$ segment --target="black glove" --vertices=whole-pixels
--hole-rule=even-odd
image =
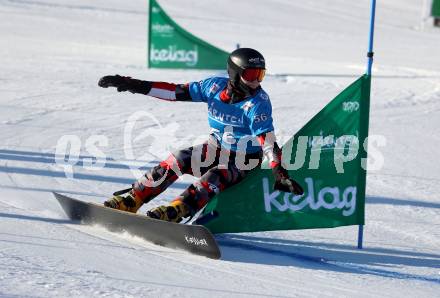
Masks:
[[[128,77],[117,75],[108,75],[110,76],[105,76],[100,79],[98,83],[99,86],[105,88],[112,87],[116,87],[118,92],[126,91],[130,91],[132,93],[139,93],[147,95],[150,91],[152,86],[152,82],[148,81],[143,81],[135,79]]]
[[[118,75],[108,75],[110,76],[105,76],[100,79],[98,83],[99,86],[105,88],[112,87],[116,87],[118,92],[125,91],[129,90],[130,84],[130,77],[125,77]]]
[[[289,177],[286,169],[284,169],[280,164],[273,169],[274,178],[275,176],[274,190],[278,190],[284,192],[288,192],[292,193],[296,195],[302,195],[304,192],[303,188],[294,180]]]

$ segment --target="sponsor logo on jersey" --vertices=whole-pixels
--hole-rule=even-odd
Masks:
[[[245,111],[247,112],[250,108],[252,108],[255,104],[250,101],[247,101],[241,108]]]
[[[260,98],[262,98],[264,100],[269,100],[269,96],[264,92],[261,92],[260,94]]]
[[[218,88],[219,90],[219,85],[215,83],[212,83],[214,84],[210,87],[209,92],[209,93],[213,93],[217,92]]]
[[[227,124],[234,125],[234,124],[238,125],[242,125],[244,120],[240,117],[226,113],[214,107],[215,103],[213,102],[209,105],[208,109],[208,113],[211,118],[220,122]]]

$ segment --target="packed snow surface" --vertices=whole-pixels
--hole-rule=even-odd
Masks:
[[[431,19],[426,18],[426,0],[378,1],[371,103],[370,135],[384,135],[387,145],[380,148],[384,161],[383,166],[368,173],[364,250],[356,249],[357,227],[225,235],[217,237],[223,254],[222,260],[213,260],[154,245],[127,234],[110,233],[98,226],[83,226],[69,222],[50,191],[58,191],[88,201],[101,202],[116,190],[127,187],[139,174],[128,166],[140,164],[147,169],[166,156],[168,151],[203,140],[209,132],[204,104],[172,103],[134,94],[99,88],[96,83],[101,76],[112,74],[126,75],[141,79],[181,83],[198,80],[225,72],[146,69],[147,1],[85,0],[0,0],[0,296],[62,297],[135,296],[172,297],[440,297],[440,166],[438,155],[440,144],[440,29],[431,27]],[[259,49],[266,57],[269,72],[262,86],[271,95],[276,132],[280,139],[291,136],[329,101],[365,71],[369,21],[369,1],[317,0],[294,1],[284,0],[223,1],[164,0],[159,3],[185,29],[225,50],[233,50],[237,44]],[[181,192],[193,178],[183,178],[142,210],[168,202]],[[57,147],[67,135],[76,140],[70,157],[71,167],[61,167]],[[139,120],[131,139],[132,154],[127,154],[124,130],[139,110],[151,116]],[[153,142],[141,134],[148,128],[158,131]]]

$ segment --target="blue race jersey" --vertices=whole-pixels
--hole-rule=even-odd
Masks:
[[[216,139],[227,149],[238,152],[254,153],[262,150],[256,138],[258,135],[269,132],[274,130],[273,126],[272,111],[271,103],[268,94],[261,88],[255,95],[237,103],[224,103],[220,98],[220,94],[227,86],[228,78],[220,77],[213,77],[197,82],[193,82],[189,84],[189,90],[191,97],[194,102],[206,102],[208,106],[208,122]]]

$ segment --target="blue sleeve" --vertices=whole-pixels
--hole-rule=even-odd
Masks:
[[[207,102],[207,90],[209,90],[209,86],[211,85],[211,79],[205,79],[207,80],[202,80],[198,82],[191,82],[189,85],[189,91],[193,102]]]
[[[269,100],[263,100],[253,107],[249,114],[250,126],[253,136],[257,136],[263,133],[266,133],[274,130],[273,124],[272,113],[272,109],[271,104]]]

